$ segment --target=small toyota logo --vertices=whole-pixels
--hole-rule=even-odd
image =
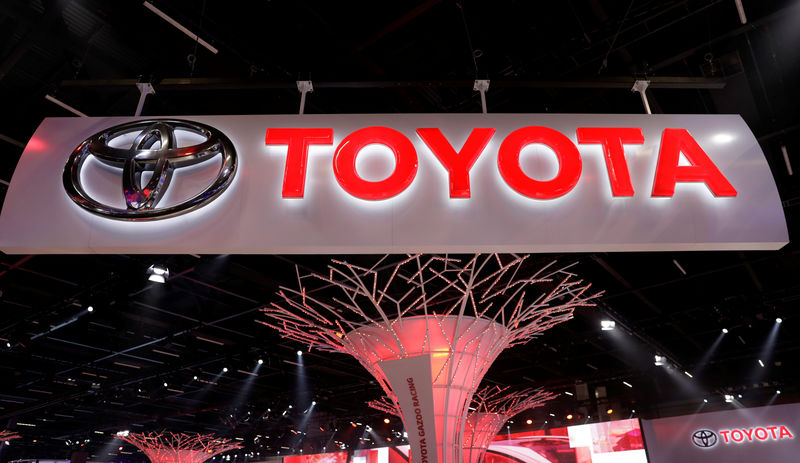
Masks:
[[[695,431],[692,435],[692,442],[697,446],[703,448],[708,448],[713,446],[717,444],[718,439],[717,435],[712,430],[704,430]]]
[[[102,131],[83,141],[72,153],[64,169],[63,184],[68,194],[75,203],[93,213],[106,217],[125,220],[151,220],[176,216],[201,207],[218,197],[231,183],[236,170],[237,158],[232,143],[223,133],[213,127],[192,121],[164,119],[160,120],[142,120],[118,125]],[[156,207],[167,191],[175,169],[193,165],[212,159],[219,156],[219,169],[215,177],[207,187],[184,201],[161,208]],[[126,208],[113,207],[90,197],[81,183],[81,170],[85,162],[91,156],[105,165],[121,168],[121,194],[125,201]],[[196,139],[199,135],[204,141],[188,146],[180,146],[176,132],[184,132]],[[144,173],[152,174],[143,186]]]

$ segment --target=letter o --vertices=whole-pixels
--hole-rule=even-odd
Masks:
[[[762,440],[766,440],[768,436],[767,430],[763,428],[760,427],[755,429],[754,434],[757,439]],[[759,435],[759,431],[763,433],[763,437]]]
[[[736,442],[742,442],[744,439],[744,435],[741,431],[737,430],[733,430],[732,432],[731,430],[731,439]],[[736,437],[738,434],[738,438]]]
[[[367,127],[353,132],[344,139],[336,149],[333,159],[333,165],[334,173],[341,187],[350,194],[358,198],[368,200],[381,200],[393,197],[405,190],[414,180],[418,166],[417,154],[413,144],[408,138],[398,131],[387,127]],[[370,144],[381,144],[390,148],[394,154],[395,162],[395,169],[389,177],[383,180],[374,182],[365,180],[359,176],[356,170],[356,159],[361,149]]]
[[[536,199],[553,199],[564,195],[573,189],[580,177],[582,169],[582,163],[579,151],[573,142],[563,134],[553,129],[537,126],[529,126],[514,131],[503,140],[498,152],[498,167],[501,175],[510,187],[522,195]],[[520,152],[526,146],[534,143],[541,143],[551,148],[558,158],[559,168],[557,175],[552,180],[542,181],[532,179],[523,172],[520,165]]]

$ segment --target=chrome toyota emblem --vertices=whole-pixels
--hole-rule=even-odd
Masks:
[[[713,431],[704,429],[696,431],[692,434],[692,442],[697,446],[703,448],[708,448],[714,446],[718,441],[718,437]]]
[[[176,216],[202,207],[216,198],[230,185],[235,174],[237,161],[235,150],[229,139],[219,130],[204,124],[183,120],[164,119],[160,120],[142,120],[118,125],[102,131],[83,141],[72,153],[64,169],[63,184],[68,194],[75,203],[93,213],[106,217],[125,220],[152,220]],[[157,207],[169,187],[175,169],[194,165],[219,156],[220,167],[215,178],[207,187],[187,200],[161,208]],[[121,193],[127,207],[124,209],[101,203],[87,194],[81,182],[81,171],[88,157],[92,157],[106,165],[121,169]],[[202,142],[189,146],[179,146],[176,131],[183,131],[204,138]],[[124,135],[128,141],[122,146],[113,142]],[[152,174],[146,184],[142,184],[144,173]]]

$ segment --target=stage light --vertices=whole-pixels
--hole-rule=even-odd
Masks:
[[[734,396],[732,395],[725,394],[724,397],[725,402],[728,403],[732,403],[734,400]]]
[[[534,423],[533,422],[531,419],[528,419],[526,422],[526,424],[530,425]]]
[[[389,424],[390,423],[390,419],[388,418],[384,418],[384,420],[383,420],[385,424]]]
[[[169,276],[169,271],[167,267],[158,266],[154,264],[150,266],[147,270],[148,280],[154,282],[163,284]]]
[[[223,367],[222,371],[224,372],[228,372],[228,368],[227,367]]]
[[[666,358],[663,356],[659,355],[655,355],[654,358],[654,362],[655,366],[663,366],[666,362]]]
[[[564,395],[565,394],[569,396],[573,396],[574,395],[573,393],[568,391],[564,391]]]
[[[298,356],[302,356],[303,354],[304,353],[300,350],[298,350],[297,353]]]
[[[782,393],[780,392],[782,391],[778,390],[777,389],[776,394],[780,395]]]
[[[263,360],[264,359],[258,359],[257,363],[260,365],[262,365],[264,363]]]
[[[692,376],[688,371],[684,371],[684,374],[690,378],[693,378],[693,374]]]
[[[358,426],[353,422],[350,422],[351,426],[355,428],[356,427]]]
[[[316,401],[312,401],[311,404],[312,406],[316,405]]]
[[[602,320],[601,323],[601,330],[603,331],[607,331],[614,330],[615,328],[615,321],[611,320]]]
[[[611,415],[612,413],[613,415],[613,409],[608,409],[607,412],[607,414]]]
[[[705,403],[708,403],[708,400],[707,399],[703,399],[704,404]]]
[[[197,380],[198,378],[199,377],[195,375],[194,377],[193,375],[193,380]]]
[[[92,307],[91,305],[87,307],[87,311],[91,313],[92,312],[94,311],[93,305]]]
[[[740,394],[738,394],[738,398],[741,399],[742,397],[742,395]]]
[[[164,382],[163,385],[164,387],[168,387],[168,383],[166,382]]]
[[[723,334],[726,334],[730,331],[726,328],[723,328],[722,331]]]
[[[7,342],[6,345],[8,348],[11,348],[11,343],[9,342]]]
[[[555,417],[555,414],[551,413],[548,414],[552,417]]]
[[[776,318],[775,322],[779,324],[783,322],[782,318]]]
[[[118,451],[122,451],[123,449],[123,448],[121,445],[118,449]]]
[[[759,364],[762,368],[766,366],[765,365],[761,359],[758,359],[758,362]]]
[[[573,415],[572,414],[568,414],[566,417],[567,420],[571,420],[573,419]]]
[[[622,381],[622,383],[626,386],[630,388],[632,388],[632,385],[629,383],[625,381]]]

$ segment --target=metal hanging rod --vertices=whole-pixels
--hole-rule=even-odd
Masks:
[[[293,81],[280,82],[230,78],[167,78],[151,83],[154,89],[161,91],[178,91],[272,89],[286,89],[297,90],[297,83]],[[492,88],[593,88],[624,89],[629,90],[637,79],[633,77],[595,77],[597,78],[556,81],[512,81],[492,80]],[[473,90],[475,80],[454,81],[450,80],[436,81],[313,81],[314,89],[357,89],[400,88],[462,88],[466,90]],[[725,79],[719,78],[686,77],[648,77],[650,89],[723,89],[726,85]],[[94,80],[65,80],[60,83],[61,88],[135,87],[141,81],[137,79],[98,79]]]

